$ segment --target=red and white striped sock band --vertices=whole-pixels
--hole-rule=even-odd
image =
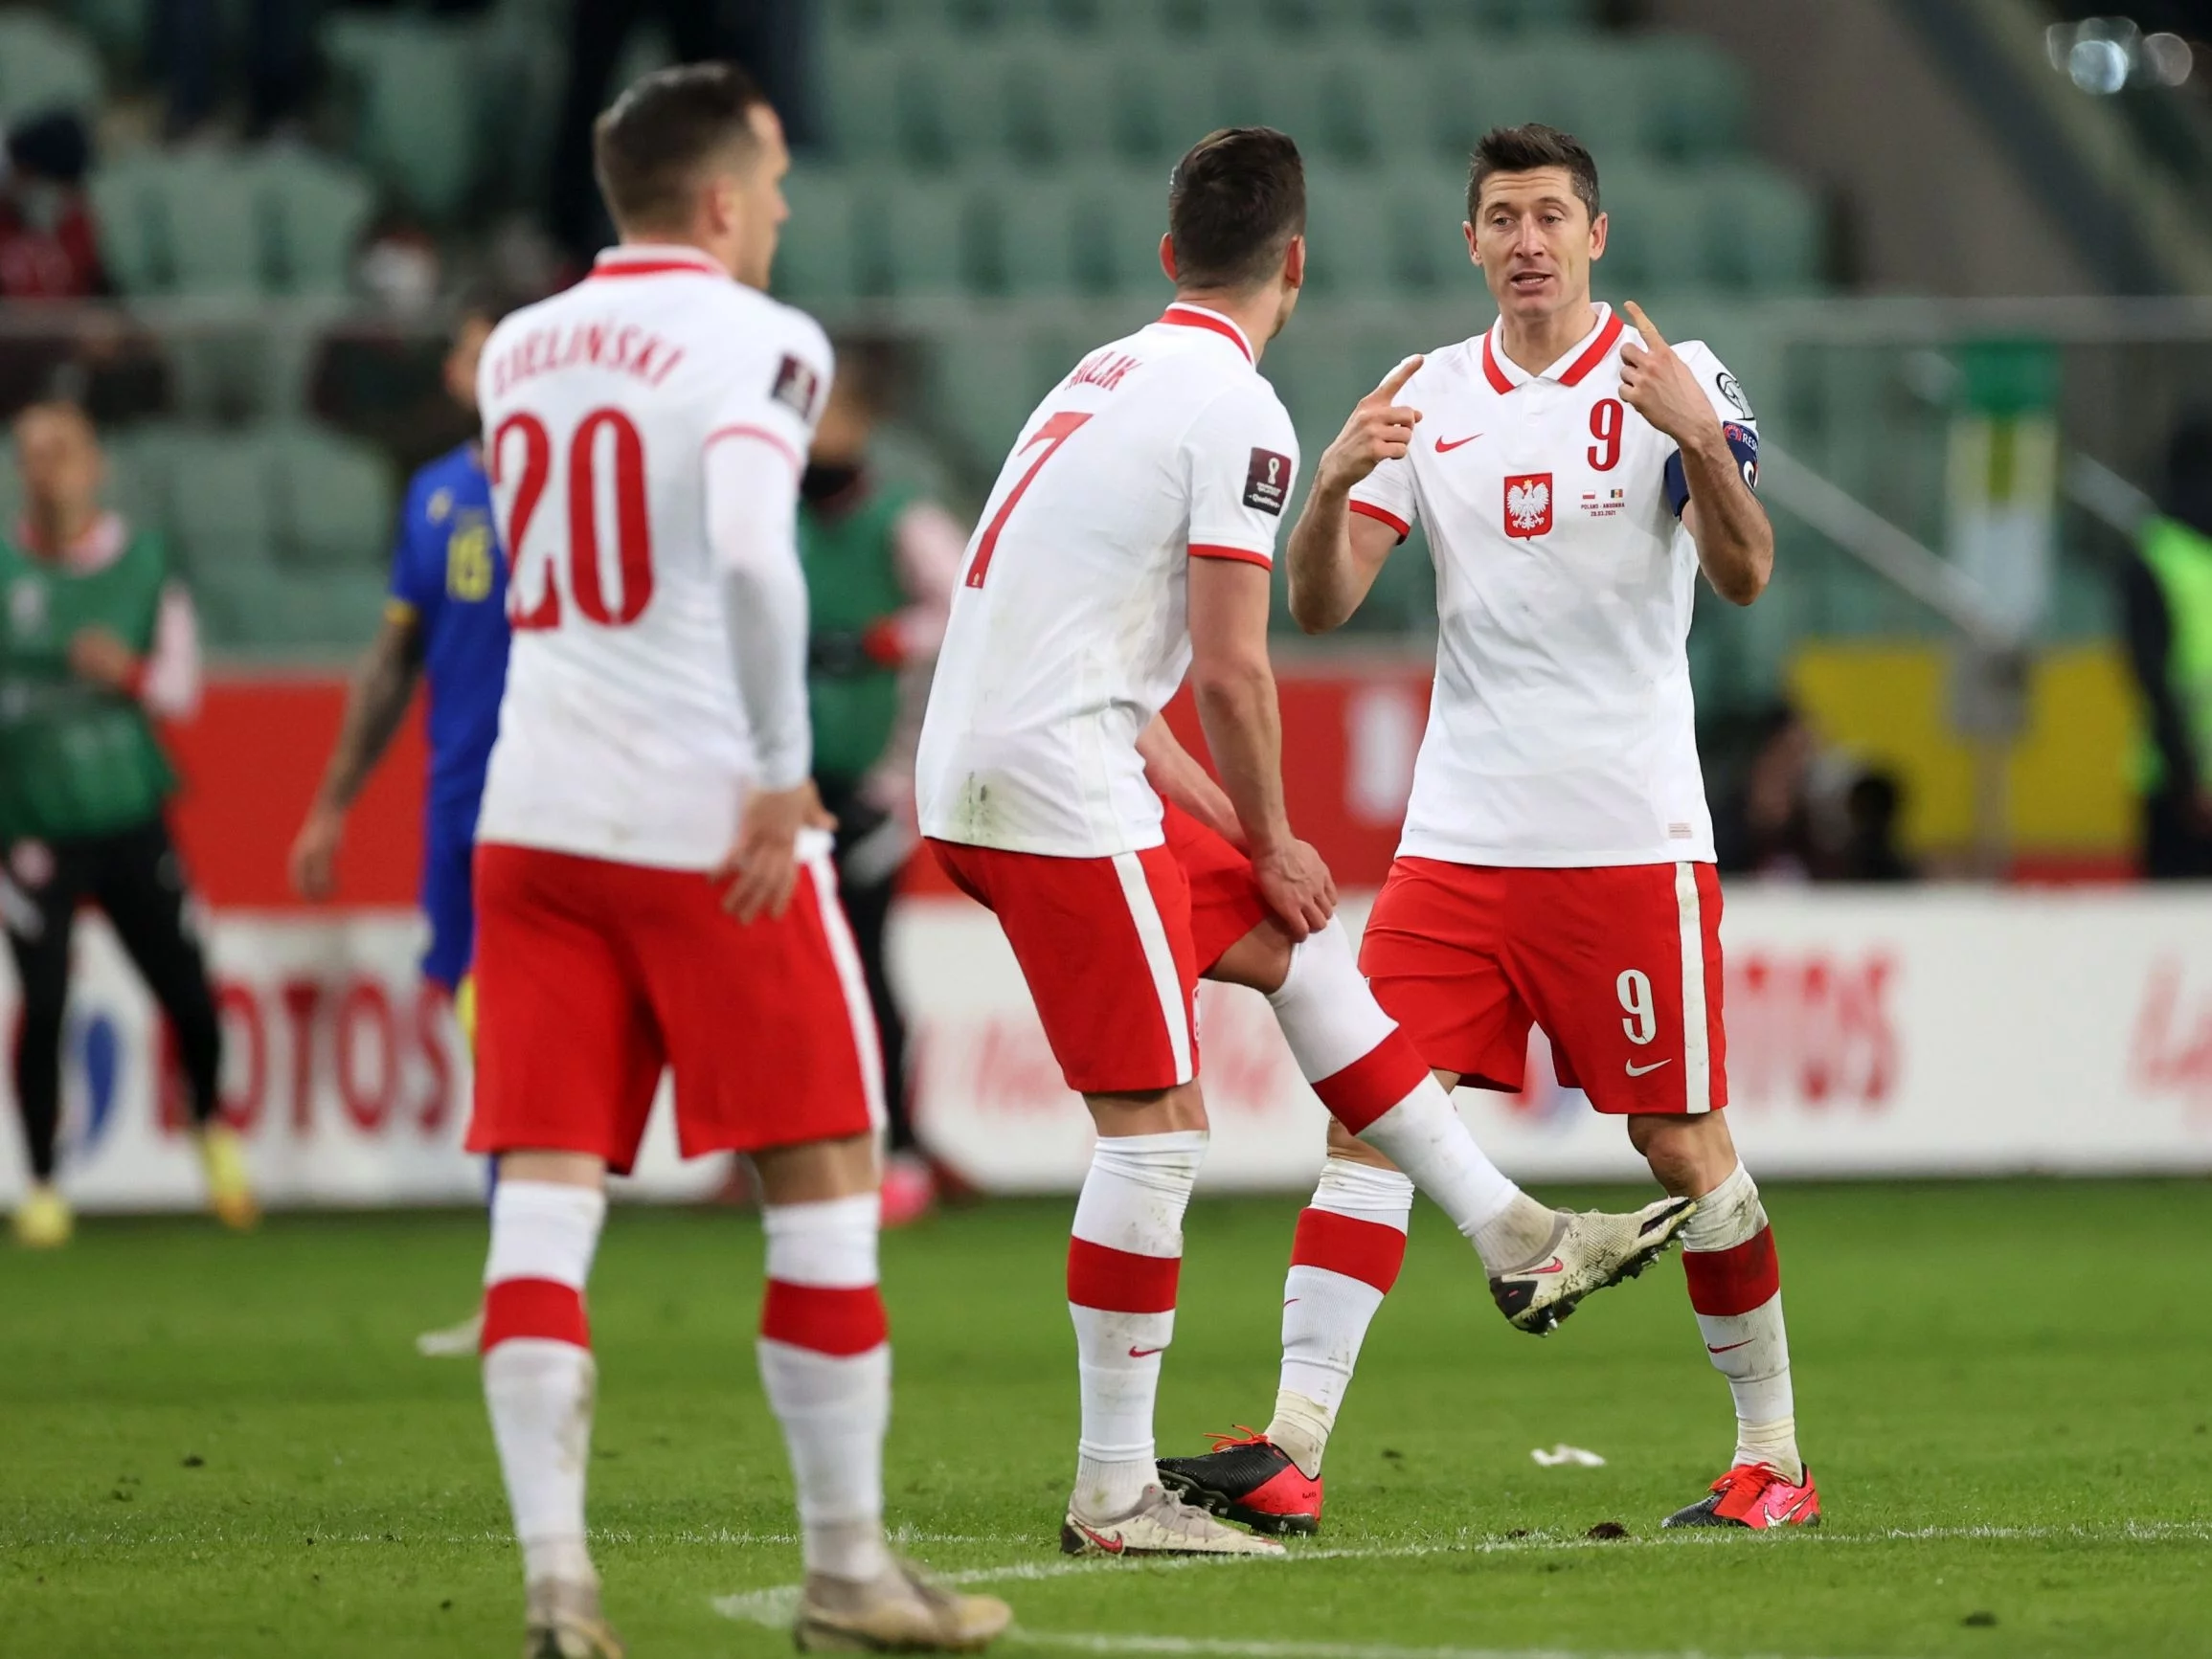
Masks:
[[[539,1338],[590,1347],[583,1295],[605,1214],[605,1195],[597,1189],[553,1182],[510,1180],[499,1184],[491,1202],[491,1242],[485,1268],[485,1292],[481,1351],[487,1353],[500,1342],[520,1338]]]

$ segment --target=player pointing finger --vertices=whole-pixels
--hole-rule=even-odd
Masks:
[[[1685,445],[1702,437],[1719,437],[1720,419],[1688,364],[1675,352],[1638,304],[1630,301],[1625,309],[1642,343],[1627,342],[1620,348],[1622,399],[1660,432]]]
[[[1397,403],[1398,394],[1426,360],[1418,354],[1407,358],[1389,372],[1374,391],[1359,401],[1341,433],[1324,453],[1320,465],[1317,487],[1334,491],[1346,490],[1370,474],[1381,461],[1404,458],[1412,439],[1414,426],[1421,420],[1421,411]]]

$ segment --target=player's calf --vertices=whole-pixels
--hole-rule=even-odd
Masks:
[[[531,1651],[571,1659],[594,1659],[621,1652],[598,1616],[598,1581],[586,1545],[584,1497],[596,1384],[583,1295],[605,1210],[604,1195],[595,1187],[517,1178],[502,1184],[493,1201],[483,1335],[484,1387],[518,1539],[524,1554]]]

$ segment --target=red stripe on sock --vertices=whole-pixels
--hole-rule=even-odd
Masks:
[[[850,1356],[867,1352],[888,1341],[888,1321],[878,1286],[841,1289],[803,1286],[772,1279],[768,1282],[759,1333],[766,1338],[834,1356]]]
[[[499,1343],[517,1337],[563,1341],[586,1349],[590,1346],[588,1325],[582,1295],[577,1289],[553,1280],[517,1278],[492,1283],[485,1291],[480,1351],[486,1354]]]
[[[1407,1246],[1407,1233],[1387,1224],[1361,1220],[1316,1208],[1306,1208],[1298,1218],[1291,1266],[1305,1266],[1334,1272],[1361,1281],[1387,1294],[1400,1273]]]
[[[1684,1251],[1683,1259],[1690,1299],[1697,1313],[1717,1316],[1735,1316],[1754,1310],[1779,1292],[1778,1260],[1769,1225],[1741,1244],[1720,1251]]]
[[[1155,1257],[1112,1248],[1078,1238],[1071,1238],[1068,1267],[1067,1294],[1071,1304],[1116,1312],[1149,1313],[1172,1312],[1176,1306],[1181,1257]]]
[[[1356,1135],[1413,1092],[1431,1072],[1403,1032],[1395,1030],[1359,1061],[1311,1085],[1330,1114]]]

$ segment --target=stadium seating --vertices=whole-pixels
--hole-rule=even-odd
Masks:
[[[346,289],[354,250],[373,210],[373,192],[366,180],[344,165],[308,152],[279,150],[244,155],[197,150],[171,155],[142,153],[106,166],[91,181],[104,261],[123,292],[133,295],[331,294]]]
[[[79,34],[39,11],[14,7],[0,10],[0,127],[25,117],[60,109],[94,112],[102,101],[103,79],[98,56]]]
[[[439,222],[454,218],[480,179],[487,123],[496,114],[478,31],[471,24],[408,16],[339,12],[321,31],[325,51],[344,84],[354,120],[354,153],[417,210]]]

